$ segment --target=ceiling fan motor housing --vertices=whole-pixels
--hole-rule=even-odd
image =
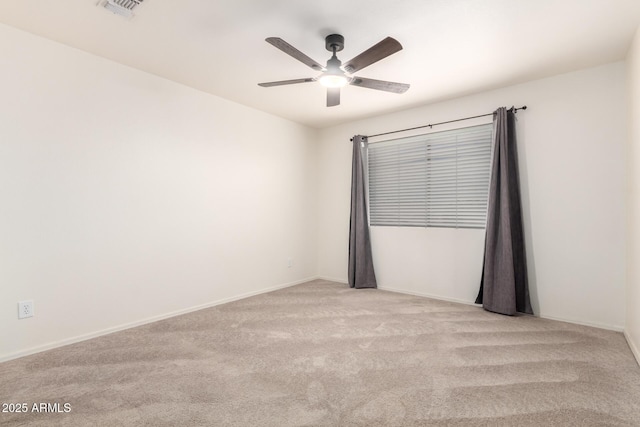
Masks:
[[[326,73],[331,74],[337,74],[341,75],[345,73],[340,68],[342,64],[342,63],[336,56],[332,56],[327,62],[327,64],[326,69],[327,69]]]
[[[336,52],[342,51],[344,47],[344,36],[337,34],[332,34],[325,37],[325,45],[327,50],[333,52],[334,48]]]

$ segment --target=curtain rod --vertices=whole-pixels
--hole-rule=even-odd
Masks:
[[[418,129],[430,127],[428,128],[432,128],[434,126],[456,122],[472,119],[483,117],[491,116],[495,113],[489,113],[487,114],[479,115],[447,121],[431,124],[409,128],[393,131],[378,134],[367,136],[367,138],[371,138],[381,136],[397,133]],[[527,106],[526,105],[517,108],[513,106],[507,111],[511,111],[515,113],[519,110],[526,110]],[[352,137],[349,141],[353,141]]]

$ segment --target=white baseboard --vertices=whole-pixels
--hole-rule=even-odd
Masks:
[[[420,292],[408,291],[396,288],[384,286],[379,286],[378,289],[393,292],[411,295],[425,297],[443,301],[458,303],[467,305],[478,306],[478,305],[470,301],[463,300],[452,298],[426,293]]]
[[[344,279],[334,278],[326,276],[318,276],[317,279],[330,281],[338,283],[347,284],[348,284],[348,281]]]
[[[556,316],[551,316],[544,314],[537,315],[535,316],[545,319],[559,321],[578,325],[591,327],[619,332],[624,332],[624,327],[616,325],[603,324],[598,322],[594,322],[578,320],[567,318],[560,317]]]
[[[53,342],[0,356],[0,363],[52,349],[72,344],[135,327],[219,305],[257,295],[266,293],[319,279],[340,283],[347,284],[347,280],[323,276],[312,276],[307,278],[296,281],[278,285],[257,291],[250,292],[167,313],[93,332]],[[601,324],[594,322],[587,322],[553,316],[537,315],[541,318],[620,332],[622,331],[636,360],[640,365],[640,350],[627,333],[622,327]],[[386,291],[424,297],[479,307],[480,306],[470,301],[461,300],[427,293],[410,291],[391,287],[382,286],[377,289]]]
[[[625,331],[624,330],[624,335],[629,346],[635,358],[639,366],[640,364],[640,350],[629,334]]]
[[[98,337],[165,319],[204,309],[257,295],[266,293],[285,288],[308,282],[319,278],[317,275],[296,281],[278,285],[257,291],[250,292],[222,299],[159,315],[101,330],[49,343],[13,353],[0,356],[0,363],[26,356]]]
[[[537,314],[535,317],[551,320],[559,321],[574,324],[619,332],[623,332],[624,328],[620,326],[603,324],[596,322],[591,322],[553,316],[549,316],[545,314]],[[394,292],[430,298],[445,301],[458,303],[480,307],[481,306],[471,301],[445,297],[437,295],[425,293],[409,291],[385,286],[381,286],[377,288],[379,289]]]

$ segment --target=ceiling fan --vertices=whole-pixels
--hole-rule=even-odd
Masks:
[[[336,53],[344,49],[344,36],[337,34],[330,34],[325,39],[325,48],[332,53],[332,57],[327,61],[326,67],[321,65],[279,37],[270,37],[265,40],[282,51],[315,70],[323,72],[319,76],[299,79],[260,83],[259,86],[268,87],[313,82],[318,81],[327,88],[327,107],[340,105],[340,88],[348,84],[365,88],[380,90],[399,94],[407,91],[411,85],[407,84],[365,78],[352,75],[354,73],[401,50],[403,46],[395,39],[388,37],[363,52],[344,64],[337,58]]]

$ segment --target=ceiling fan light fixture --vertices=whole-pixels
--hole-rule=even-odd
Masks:
[[[345,75],[339,74],[325,74],[319,78],[319,81],[322,86],[329,88],[338,88],[343,87],[348,84],[349,80]]]
[[[404,93],[410,88],[408,84],[364,78],[352,74],[402,49],[401,43],[391,37],[387,37],[380,42],[351,59],[343,66],[341,61],[337,58],[336,53],[342,51],[344,47],[344,36],[337,34],[331,34],[325,37],[325,48],[333,54],[325,67],[320,64],[277,36],[264,39],[270,44],[316,71],[322,71],[317,77],[258,83],[260,87],[268,87],[313,82],[318,82],[326,88],[327,100],[326,107],[332,107],[340,105],[340,88],[349,85],[395,93]]]

